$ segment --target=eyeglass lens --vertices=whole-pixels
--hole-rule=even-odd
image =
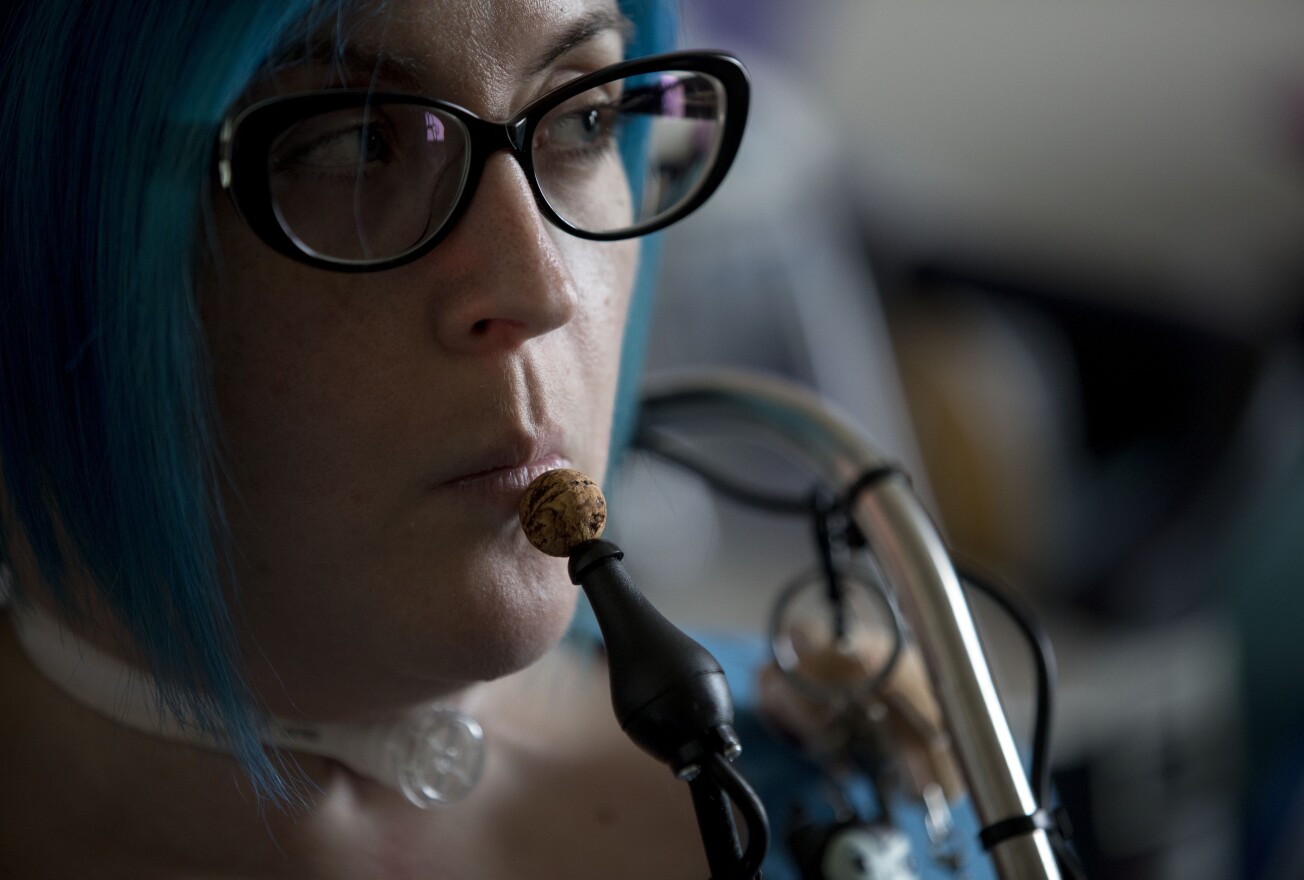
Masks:
[[[279,224],[306,252],[330,259],[356,261],[385,259],[405,253],[436,235],[454,211],[467,179],[471,161],[469,131],[454,114],[419,104],[380,101],[361,107],[318,114],[296,123],[271,144],[268,161],[270,190]],[[698,72],[662,71],[616,80],[583,92],[550,109],[538,122],[529,147],[538,190],[552,210],[573,227],[592,234],[622,233],[669,216],[685,204],[711,173],[724,133],[725,89],[715,78]]]

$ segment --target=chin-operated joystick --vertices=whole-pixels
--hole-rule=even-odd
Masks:
[[[601,630],[608,659],[613,707],[622,729],[635,743],[662,762],[689,785],[713,880],[748,880],[760,876],[760,867],[768,842],[768,820],[758,797],[730,762],[742,749],[732,726],[733,704],[725,676],[714,656],[663,617],[636,589],[622,562],[623,553],[615,544],[600,539],[606,520],[606,501],[595,482],[578,471],[562,469],[543,474],[528,487],[519,505],[520,519],[526,536],[535,547],[552,556],[569,558],[569,577],[585,591]],[[730,801],[745,821],[747,844],[740,845]]]

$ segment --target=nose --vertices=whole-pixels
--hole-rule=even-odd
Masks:
[[[519,164],[503,151],[488,158],[476,191],[459,223],[426,259],[439,266],[439,276],[430,282],[438,286],[436,332],[439,342],[456,352],[477,353],[510,349],[568,323],[577,311],[578,299],[574,278],[554,238],[554,229],[538,211],[532,190]]]

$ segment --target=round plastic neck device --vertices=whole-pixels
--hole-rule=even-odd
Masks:
[[[424,808],[461,801],[474,790],[484,770],[485,734],[477,720],[452,707],[431,703],[367,724],[309,723],[269,717],[262,739],[268,745],[333,758],[360,775],[401,792],[411,803]],[[18,639],[30,660],[49,681],[73,699],[117,723],[148,734],[217,751],[227,751],[224,743],[189,719],[178,716],[160,701],[157,684],[146,672],[130,667],[78,638],[50,616],[31,607],[12,610]],[[0,608],[4,607],[4,584],[0,583]],[[0,581],[8,574],[0,570]]]

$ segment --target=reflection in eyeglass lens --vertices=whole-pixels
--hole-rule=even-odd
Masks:
[[[408,104],[382,103],[360,108],[325,113],[305,119],[286,131],[273,145],[269,157],[269,180],[277,216],[287,233],[309,252],[337,259],[377,259],[401,254],[422,241],[448,217],[465,178],[468,155],[464,130],[456,118],[431,108]],[[462,132],[462,136],[449,137],[451,131]]]
[[[659,72],[625,79],[613,86],[618,97],[598,95],[599,88],[581,95],[549,114],[565,114],[567,107],[591,107],[594,125],[601,118],[609,149],[603,155],[619,162],[589,168],[589,175],[578,180],[566,178],[564,168],[535,161],[540,189],[551,207],[568,222],[588,232],[609,232],[641,225],[671,212],[688,200],[706,179],[717,155],[723,136],[724,88],[715,78],[693,72]],[[620,187],[621,197],[611,201],[611,187]]]
[[[383,100],[368,106],[321,113],[297,122],[275,140],[268,154],[269,183],[276,215],[283,229],[308,253],[339,260],[377,260],[401,255],[434,235],[454,212],[466,181],[470,159],[468,131],[455,115],[430,106]],[[609,82],[572,97],[549,110],[534,128],[529,159],[541,194],[555,213],[574,227],[592,233],[622,232],[661,218],[687,202],[710,174],[723,138],[724,87],[711,76],[689,72],[658,72]]]

